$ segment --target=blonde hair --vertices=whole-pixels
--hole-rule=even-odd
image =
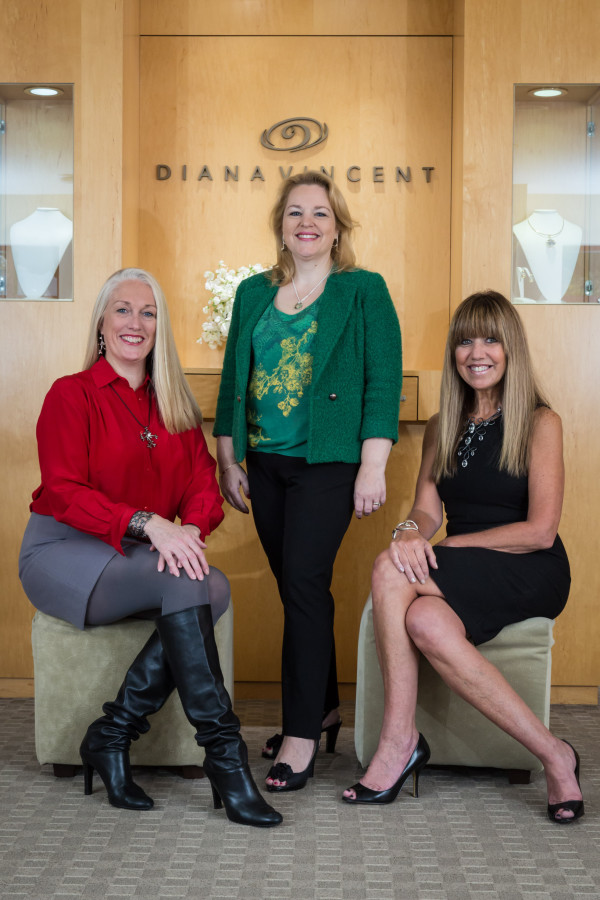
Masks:
[[[106,310],[114,291],[119,284],[132,280],[145,284],[151,289],[157,309],[155,346],[146,359],[147,371],[152,381],[156,397],[159,414],[164,425],[171,434],[183,432],[202,424],[202,415],[187,382],[177,354],[165,297],[161,287],[153,276],[145,270],[137,268],[125,268],[116,272],[109,277],[100,290],[93,309],[83,367],[88,370],[99,358],[99,339]]]
[[[540,406],[549,406],[535,378],[526,337],[521,320],[512,304],[500,293],[489,290],[470,295],[457,309],[451,321],[446,346],[442,377],[436,454],[433,467],[433,477],[437,484],[442,478],[452,477],[456,470],[456,451],[475,398],[473,389],[462,379],[457,370],[455,358],[456,348],[464,339],[478,337],[493,337],[501,343],[506,356],[506,369],[500,386],[502,394],[503,438],[499,467],[514,476],[527,475],[529,460],[529,449],[535,409]]]
[[[336,272],[351,270],[356,266],[355,255],[352,244],[352,233],[357,224],[351,217],[346,201],[340,190],[329,177],[319,171],[309,171],[291,176],[282,182],[270,218],[271,228],[275,237],[276,245],[277,261],[270,273],[272,283],[282,285],[290,282],[295,272],[295,266],[291,252],[287,246],[282,248],[282,231],[283,217],[290,193],[295,187],[305,185],[319,185],[325,190],[335,218],[338,235],[337,246],[332,248],[331,255]]]

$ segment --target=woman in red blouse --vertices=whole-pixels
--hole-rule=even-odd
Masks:
[[[176,686],[199,743],[206,748],[204,767],[212,786],[215,809],[223,803],[231,821],[265,827],[281,823],[282,817],[265,802],[255,785],[247,763],[247,752],[220,670],[213,625],[230,600],[227,579],[205,561],[206,536],[223,520],[222,503],[215,477],[215,463],[207,449],[201,429],[201,413],[186,382],[174,345],[165,298],[155,278],[141,269],[123,269],[110,277],[101,290],[94,308],[83,372],[57,380],[45,399],[36,430],[42,483],[35,491],[20,556],[20,577],[30,601],[39,609],[79,626],[98,625],[145,613],[155,617],[156,630],[129,669],[115,701],[103,705],[105,715],[90,725],[81,746],[86,793],[90,793],[94,768],[105,783],[111,804],[120,808],[150,809],[154,802],[132,781],[128,752],[131,741],[149,729],[147,715],[158,710]]]

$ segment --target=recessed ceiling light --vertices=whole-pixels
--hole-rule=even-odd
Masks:
[[[548,87],[544,88],[539,88],[528,91],[538,97],[548,98],[555,97],[562,95],[567,93],[567,90],[563,88],[553,87]]]
[[[33,95],[46,97],[53,96],[64,93],[62,89],[54,87],[44,86],[32,86],[25,88],[25,92]]]

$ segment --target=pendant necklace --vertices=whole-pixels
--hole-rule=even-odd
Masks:
[[[327,279],[331,272],[333,267],[332,266],[322,279],[306,294],[300,299],[293,277],[292,278],[292,283],[297,300],[296,304],[294,305],[294,309],[302,309],[303,303],[310,295],[314,293],[319,286]]]
[[[157,434],[152,434],[149,429],[149,424],[147,425],[140,421],[117,391],[112,383],[110,385],[111,389],[122,403],[130,414],[143,429],[139,434],[142,442],[145,443],[148,449],[153,449],[156,445],[158,438]],[[148,396],[148,423],[150,422],[151,404],[151,396],[149,391]]]
[[[502,411],[500,405],[494,414],[486,420],[480,419],[477,423],[471,416],[468,420],[466,429],[462,437],[457,450],[457,454],[463,468],[468,467],[468,462],[475,454],[477,447],[472,445],[476,437],[479,441],[483,441],[488,426],[494,425],[499,418]]]
[[[562,224],[558,231],[549,234],[540,231],[536,229],[529,218],[527,218],[528,223],[534,232],[540,236],[547,238],[545,242],[547,246],[553,246],[557,243],[553,238],[563,231],[565,222],[564,217],[562,220]]]

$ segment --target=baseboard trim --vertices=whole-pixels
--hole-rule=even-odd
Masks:
[[[280,682],[263,682],[235,681],[234,694],[235,700],[243,699],[244,700],[280,700],[281,694],[281,687]],[[339,683],[339,690],[340,700],[345,701],[355,701],[356,693],[356,685],[353,683]]]
[[[553,685],[551,689],[551,704],[562,705],[582,705],[597,706],[599,702],[599,686],[563,685]],[[234,695],[236,699],[278,700],[280,696],[281,687],[279,682],[251,682],[240,681],[235,682]],[[14,678],[2,677],[0,681],[0,699],[21,698],[34,698],[34,678]],[[355,701],[356,685],[352,683],[343,683],[339,685],[340,699],[346,701]]]
[[[551,688],[551,704],[561,705],[582,705],[597,706],[599,702],[599,690],[598,686],[585,686],[577,685],[573,686],[553,685]]]
[[[13,698],[17,699],[30,698],[34,698],[34,682],[33,678],[5,678],[0,678],[0,699],[9,699]]]

